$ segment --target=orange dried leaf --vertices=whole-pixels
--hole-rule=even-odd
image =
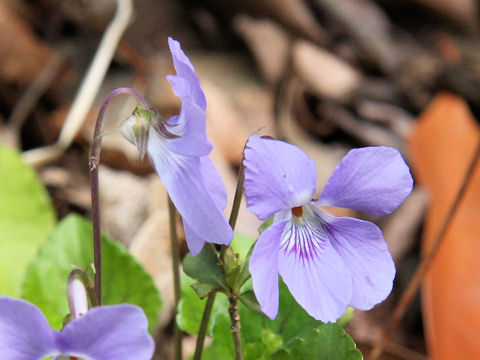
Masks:
[[[432,359],[480,359],[480,343],[477,338],[480,331],[480,165],[477,164],[474,174],[454,217],[445,235],[440,248],[425,278],[422,289],[422,301],[427,343]],[[446,219],[448,211],[454,201],[471,161],[480,136],[479,128],[464,101],[452,94],[439,94],[431,103],[421,116],[409,139],[409,146],[414,172],[419,183],[428,189],[430,196],[422,245],[423,254],[428,251]]]

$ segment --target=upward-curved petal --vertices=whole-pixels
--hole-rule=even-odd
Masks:
[[[56,351],[54,343],[55,332],[49,325],[46,319],[39,309],[30,303],[23,300],[11,298],[4,296],[0,298],[0,359],[17,360],[32,360],[41,359],[50,355],[54,355]]]
[[[181,48],[179,42],[169,37],[168,41],[177,75],[166,76],[172,86],[175,93],[181,100],[182,105],[180,115],[170,118],[168,122],[172,126],[169,130],[180,137],[169,140],[171,149],[175,152],[182,155],[197,156],[202,156],[206,155],[211,151],[212,147],[206,136],[206,100],[198,78],[194,71],[192,64]]]
[[[96,307],[91,309],[84,315],[67,324],[58,336],[57,345],[62,354],[71,356],[84,357],[95,360],[151,360],[154,349],[154,343],[148,332],[148,322],[142,310],[136,306],[123,304],[119,305]]]
[[[281,239],[278,262],[279,272],[292,295],[301,306],[313,317],[324,322],[334,322],[344,313],[351,299],[352,293],[352,274],[344,261],[335,250],[330,242],[328,237],[324,230],[320,219],[313,215],[302,218],[304,223],[297,223],[294,218],[288,221]]]
[[[284,209],[303,205],[311,201],[316,189],[316,170],[314,162],[302,150],[295,146],[278,140],[261,138],[256,135],[251,135],[247,143],[244,152],[245,177],[244,186],[248,209],[263,220]]]
[[[395,276],[395,265],[381,231],[376,225],[370,222],[352,218],[344,217],[337,218],[325,213],[321,209],[316,209],[316,213],[324,220],[324,228],[333,246],[352,273],[353,285],[352,299],[349,305],[361,310],[368,310],[385,299],[390,294]]]
[[[209,242],[224,244],[229,244],[233,237],[233,232],[215,201],[220,202],[218,194],[214,196],[210,195],[208,186],[211,182],[218,183],[219,179],[211,171],[211,166],[199,157],[185,156],[174,153],[169,147],[169,143],[161,137],[152,129],[150,132],[148,148],[149,155],[160,178],[176,207],[185,221],[198,237]]]
[[[174,90],[177,96],[183,100],[183,96],[191,96],[194,104],[204,111],[206,110],[206,100],[198,78],[195,73],[193,65],[182,49],[179,42],[169,37],[168,42],[177,76],[184,79],[186,83],[186,86],[176,88],[174,85]]]
[[[327,183],[317,203],[319,205],[344,207],[362,211],[374,215],[385,215],[394,211],[406,198],[412,190],[413,182],[409,169],[398,150],[390,147],[381,146],[352,149],[337,166]]]

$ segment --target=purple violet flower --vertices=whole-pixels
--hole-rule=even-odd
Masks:
[[[244,186],[248,209],[264,220],[275,214],[273,224],[260,235],[252,254],[249,265],[255,294],[263,312],[272,319],[277,315],[279,302],[278,273],[282,277],[296,301],[313,317],[324,322],[334,322],[343,314],[348,305],[366,311],[385,299],[391,291],[395,272],[395,266],[380,229],[371,222],[345,217],[334,217],[317,206],[332,206],[349,208],[375,215],[384,215],[393,212],[411,192],[413,184],[409,169],[398,151],[389,147],[370,147],[351,150],[338,165],[331,176],[318,200],[312,200],[316,190],[316,164],[299,148],[278,140],[261,138],[254,135],[249,138],[244,152],[245,178]]]
[[[154,343],[147,329],[148,325],[147,320],[142,310],[136,306],[123,304],[119,305],[95,307],[90,310],[84,315],[71,321],[60,331],[53,330],[44,316],[38,308],[27,301],[1,296],[0,301],[0,359],[9,360],[38,360],[48,357],[66,356],[68,358],[76,358],[88,360],[105,360],[109,359],[122,360],[150,360],[154,350]]]
[[[206,242],[229,245],[233,237],[233,232],[222,212],[226,206],[226,191],[221,178],[208,155],[213,147],[206,137],[206,125],[205,121],[206,100],[198,78],[195,73],[193,65],[181,49],[179,42],[169,37],[168,41],[177,75],[166,77],[172,85],[175,93],[181,100],[182,104],[180,114],[172,117],[167,122],[167,130],[178,137],[172,138],[167,138],[156,132],[153,126],[150,130],[148,145],[148,153],[161,180],[182,217],[187,243],[192,255],[197,255],[202,249]]]

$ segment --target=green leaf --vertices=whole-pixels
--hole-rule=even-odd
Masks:
[[[237,288],[241,287],[250,276],[248,263],[255,243],[256,239],[250,236],[241,234],[235,233],[235,236],[230,246],[234,251],[235,253],[239,254],[239,263],[242,265],[236,279],[236,283],[235,287]]]
[[[246,257],[254,243],[255,243],[256,239],[250,236],[238,233],[235,233],[234,238],[231,243],[230,246],[234,251],[235,253],[239,254],[239,259],[242,263],[246,258]]]
[[[213,291],[219,289],[216,285],[209,284],[195,283],[190,286],[195,290],[195,291],[200,299],[203,299],[209,296],[212,292]]]
[[[185,331],[193,335],[197,334],[199,329],[204,307],[205,307],[206,300],[200,298],[191,286],[195,284],[195,280],[185,274],[181,274],[181,299],[178,305],[178,310],[176,318],[177,323],[181,330]]]
[[[198,334],[198,332],[206,302],[206,299],[200,299],[193,287],[195,285],[195,280],[185,274],[181,274],[181,291],[182,295],[178,306],[178,310],[176,319],[177,323],[182,330],[194,335]],[[218,306],[223,306],[222,302],[226,304],[226,297],[222,295],[217,295],[215,299],[213,314]],[[209,322],[210,330],[212,327],[212,321]],[[202,284],[203,286],[207,284]],[[209,329],[208,333],[210,333]]]
[[[284,356],[295,350],[297,356],[302,350],[308,353],[308,349],[301,348],[300,345],[292,346],[298,343],[308,342],[309,346],[317,346],[313,344],[316,331],[322,330],[325,324],[310,317],[294,299],[284,283],[280,281],[280,308],[276,319],[272,320],[252,311],[245,305],[248,301],[244,297],[239,305],[239,311],[241,326],[242,345],[245,360],[266,360],[282,346],[282,351],[277,356]],[[233,358],[234,354],[232,335],[229,330],[231,325],[227,310],[229,306],[223,294],[217,296],[225,299],[224,308],[219,307],[215,308],[212,317],[213,322],[211,332],[213,339],[210,345],[205,351],[205,356],[201,359],[214,360],[212,359]],[[356,349],[352,354],[348,353],[344,359],[353,360],[361,359],[361,354]],[[341,335],[353,343],[353,350],[355,346],[350,337],[341,331]],[[298,359],[324,359],[323,357],[306,357]],[[245,291],[246,296],[254,296],[249,291]],[[322,332],[321,338],[315,338],[320,342],[324,341]],[[328,341],[336,340],[332,335]],[[325,359],[338,359],[326,357]],[[337,324],[335,326],[341,329]]]
[[[55,223],[55,213],[45,189],[38,179],[36,173],[28,166],[22,162],[20,154],[13,150],[0,145],[0,261],[0,295],[7,295],[16,297],[20,295],[21,285],[28,265],[35,256],[40,245],[44,242]]]
[[[225,289],[229,289],[224,279],[224,275],[215,251],[212,246],[206,244],[203,249],[198,255],[194,257],[189,252],[186,256],[183,262],[183,267],[184,271],[187,275],[201,283],[217,285]]]
[[[92,227],[90,222],[77,215],[70,215],[61,222],[40,249],[37,256],[28,268],[23,286],[23,298],[37,305],[43,312],[54,328],[61,328],[63,316],[69,312],[67,302],[66,292],[68,275],[75,268],[85,269],[93,263]],[[160,295],[154,284],[153,280],[133,256],[113,240],[103,236],[102,241],[102,304],[107,305],[122,303],[128,303],[142,307],[149,321],[149,330],[153,332],[161,305]]]
[[[262,342],[265,346],[267,355],[272,353],[283,345],[283,340],[281,336],[267,329],[262,329],[261,336]]]
[[[359,360],[363,359],[362,355],[349,335],[337,324],[330,323],[320,325],[315,328],[307,329],[299,336],[293,338],[278,350],[271,355],[270,360],[307,360],[314,359],[337,360]]]
[[[293,297],[285,284],[281,280],[279,283],[279,311],[277,317],[273,320],[267,321],[265,326],[276,333],[280,334],[285,341],[286,341],[295,336],[305,328],[311,328],[316,326],[321,323],[310,316],[296,301]]]

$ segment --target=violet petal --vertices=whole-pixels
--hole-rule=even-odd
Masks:
[[[233,237],[233,232],[221,210],[217,207],[218,195],[213,196],[209,193],[207,184],[215,183],[219,180],[213,176],[211,172],[206,171],[205,161],[197,157],[180,155],[171,151],[168,141],[160,137],[155,131],[151,129],[148,147],[149,155],[162,182],[185,223],[202,239],[221,244],[229,244]]]
[[[244,150],[245,179],[244,186],[248,209],[263,220],[284,209],[303,205],[311,200],[315,192],[316,182],[316,170],[314,162],[302,150],[297,147],[279,140],[261,138],[253,134],[249,139]]]
[[[304,224],[297,224],[294,218],[288,222],[282,235],[278,263],[280,275],[288,287],[292,295],[301,306],[313,317],[324,322],[334,322],[344,313],[351,299],[352,293],[352,275],[346,264],[333,247],[323,229],[321,221],[312,214],[303,217]]]
[[[256,243],[249,262],[249,268],[252,278],[254,292],[263,312],[270,318],[273,319],[277,316],[279,303],[278,272],[278,256],[280,240],[287,221],[282,221],[272,225],[262,233]]]
[[[368,310],[385,299],[390,294],[395,276],[395,265],[381,231],[376,225],[370,222],[352,218],[344,217],[336,218],[317,208],[316,213],[325,220],[324,227],[334,248],[351,271],[353,282],[352,300],[349,305],[361,310]]]
[[[168,129],[176,135],[180,137],[170,140],[170,146],[173,151],[181,155],[200,156],[206,155],[211,151],[212,147],[206,136],[206,100],[198,78],[194,71],[193,66],[182,50],[179,43],[171,38],[168,40],[173,60],[177,75],[166,76],[170,82],[176,95],[181,99],[182,105],[180,114],[169,119],[168,123],[173,126]]]
[[[224,210],[227,202],[227,196],[225,187],[222,180],[211,159],[207,156],[200,157],[200,170],[207,190],[212,199],[219,210]],[[183,221],[185,234],[188,247],[192,255],[195,256],[199,254],[206,242],[213,242],[220,241],[219,244],[228,244],[229,242],[224,239],[216,238],[203,238],[192,229],[185,220]]]
[[[170,37],[169,36],[168,42],[177,76],[186,80],[188,84],[188,88],[184,88],[185,92],[175,92],[181,98],[185,95],[191,95],[195,103],[200,109],[205,110],[206,108],[206,101],[205,96],[201,88],[199,79],[195,73],[193,65],[183,51],[179,42]]]
[[[337,166],[327,183],[317,203],[319,205],[343,207],[362,211],[374,215],[385,215],[391,213],[402,203],[412,190],[413,182],[409,169],[398,150],[389,147],[382,146],[378,147],[369,147],[351,150]]]
[[[154,343],[148,332],[148,322],[142,310],[136,306],[122,304],[118,305],[97,307],[91,309],[84,315],[67,324],[58,336],[57,345],[62,354],[79,357],[87,357],[94,360],[104,360],[108,359],[123,360],[150,360],[154,350]]]
[[[2,296],[0,299],[0,359],[17,360],[24,360],[41,359],[47,356],[56,354],[54,341],[56,332],[51,328],[46,319],[39,309],[30,303],[23,300]]]

